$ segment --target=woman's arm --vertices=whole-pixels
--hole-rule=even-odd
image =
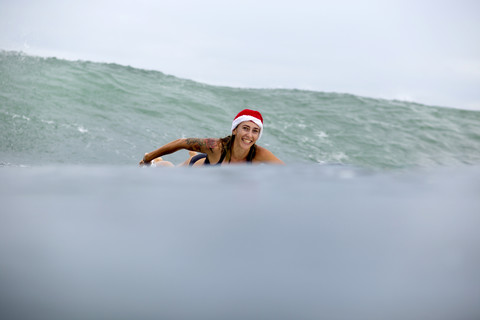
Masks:
[[[168,154],[170,154],[182,149],[204,153],[211,155],[220,147],[219,139],[208,138],[204,139],[198,138],[184,138],[182,139],[178,139],[167,144],[154,151],[145,154],[142,161],[140,161],[140,165],[148,164],[154,159],[162,156]]]
[[[257,149],[256,151],[255,158],[252,160],[255,162],[267,163],[278,164],[285,164],[284,162],[275,156],[272,152],[265,148],[261,147],[257,145]]]

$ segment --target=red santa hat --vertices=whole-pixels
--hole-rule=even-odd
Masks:
[[[263,118],[260,112],[253,110],[247,109],[245,109],[240,112],[237,115],[234,119],[232,123],[232,126],[231,131],[232,131],[241,123],[245,121],[251,121],[258,125],[260,128],[260,132],[257,141],[259,140],[263,132]]]

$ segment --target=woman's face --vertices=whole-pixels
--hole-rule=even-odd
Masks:
[[[236,136],[235,142],[239,142],[240,146],[243,148],[248,149],[256,142],[259,137],[260,131],[260,127],[251,121],[244,121],[237,126],[233,131]]]

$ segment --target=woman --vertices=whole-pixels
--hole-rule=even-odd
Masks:
[[[248,109],[239,112],[232,123],[232,135],[221,139],[209,138],[204,139],[194,138],[178,139],[165,145],[154,151],[146,153],[139,165],[149,165],[153,163],[157,166],[174,166],[170,162],[162,160],[161,156],[175,152],[182,149],[190,150],[190,158],[181,165],[197,166],[206,165],[219,165],[231,163],[270,163],[285,164],[271,152],[265,148],[256,145],[263,132],[263,119],[260,112]]]

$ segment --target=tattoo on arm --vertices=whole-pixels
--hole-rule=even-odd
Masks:
[[[205,139],[193,138],[187,138],[186,141],[187,145],[194,151],[201,152],[205,152],[207,147],[212,153],[213,149],[217,146],[217,139],[209,138]]]

